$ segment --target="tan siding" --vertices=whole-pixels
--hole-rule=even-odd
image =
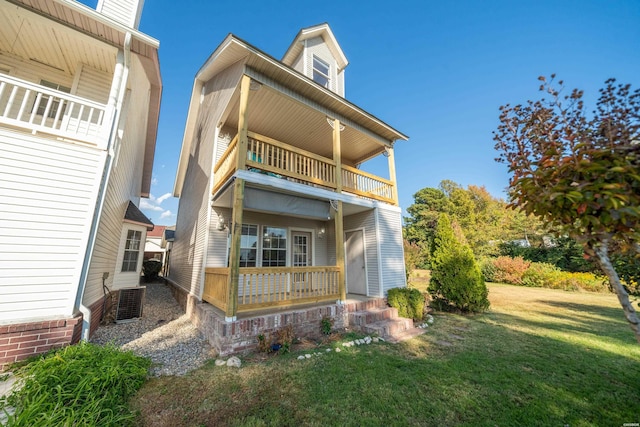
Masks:
[[[233,65],[210,80],[205,86],[205,94],[197,117],[196,130],[191,146],[183,191],[180,197],[174,244],[172,248],[170,278],[188,292],[199,297],[206,252],[205,242],[209,231],[209,219],[211,182],[210,178],[212,173],[214,140],[218,123],[242,75],[244,66],[241,62]]]
[[[149,92],[150,86],[145,73],[137,57],[133,55],[129,76],[127,106],[125,114],[121,118],[124,122],[124,130],[109,181],[86,286],[84,298],[85,305],[89,306],[103,297],[102,278],[104,272],[109,274],[106,284],[110,287],[114,285],[114,281],[120,286],[137,286],[141,265],[138,266],[138,275],[132,276],[125,281],[121,278],[115,279],[121,266],[116,264],[120,246],[124,215],[127,205],[130,200],[137,205],[140,199],[140,190],[147,124]]]
[[[32,83],[39,84],[41,79],[44,79],[71,88],[73,84],[74,79],[73,75],[39,63],[34,61],[26,61],[5,52],[0,52],[0,64],[11,68],[10,76],[27,81]]]
[[[385,256],[381,258],[382,268],[382,273],[383,291],[385,296],[389,289],[406,286],[406,280],[404,258],[402,235],[402,224],[401,213],[396,210],[378,208],[378,223],[381,247],[384,252]]]
[[[24,320],[49,316],[71,316],[87,241],[87,237],[99,182],[99,172],[103,167],[104,153],[88,147],[34,137],[30,135],[0,130],[0,322]]]
[[[375,214],[373,210],[368,211],[344,217],[344,228],[345,232],[364,228],[364,240],[366,255],[367,282],[368,288],[368,295],[377,296],[380,292],[380,280],[378,266],[378,259],[379,255],[377,245],[377,240],[375,222]],[[385,250],[384,257],[389,256]]]

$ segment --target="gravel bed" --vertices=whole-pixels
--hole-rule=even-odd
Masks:
[[[105,344],[111,342],[125,350],[131,350],[136,354],[150,358],[153,363],[150,372],[151,376],[172,375],[182,375],[203,365],[205,361],[215,356],[207,341],[190,321],[173,297],[168,286],[162,283],[147,283],[142,318],[127,323],[113,324],[99,327],[90,341],[97,344]]]

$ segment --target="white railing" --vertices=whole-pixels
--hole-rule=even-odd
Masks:
[[[105,143],[108,133],[103,128],[108,115],[106,105],[95,102],[8,76],[0,74],[0,123],[29,130],[34,133],[45,133],[64,138],[97,144]]]

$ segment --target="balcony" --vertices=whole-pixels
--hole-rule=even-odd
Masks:
[[[59,138],[68,139],[98,145],[104,145],[109,134],[102,130],[108,120],[107,106],[82,98],[8,76],[0,73],[0,124],[24,130],[35,134],[40,133]]]
[[[299,183],[321,187],[335,191],[337,187],[337,166],[334,160],[316,154],[253,132],[248,132],[248,144],[246,152],[246,166],[248,170],[261,173]],[[341,167],[342,191],[361,197],[380,201],[391,204],[396,204],[393,194],[395,182],[370,174],[342,163]],[[223,155],[214,167],[214,193],[235,173],[237,162],[238,148],[236,136],[231,142]]]
[[[273,307],[284,307],[339,299],[338,275],[341,268],[334,266],[318,266],[314,267],[275,267],[239,268],[238,304],[237,313]],[[205,281],[202,299],[223,311],[227,311],[228,301],[228,288],[230,268],[205,268]]]

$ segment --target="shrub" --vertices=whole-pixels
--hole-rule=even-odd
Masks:
[[[12,406],[16,411],[7,417],[6,426],[80,426],[85,425],[114,426],[132,425],[135,416],[128,408],[127,401],[144,383],[150,364],[149,360],[135,355],[130,351],[124,352],[112,345],[100,346],[87,343],[83,343],[47,353],[16,371],[21,387],[14,387],[12,393],[0,400],[0,414]]]
[[[522,282],[521,284],[525,286],[536,287],[545,287],[545,285],[550,279],[552,275],[559,271],[553,264],[532,262],[527,270],[523,273]]]
[[[389,305],[398,309],[398,314],[400,317],[411,318],[415,320],[422,320],[424,315],[425,300],[423,295],[418,289],[404,288],[393,288],[388,291],[388,303]]]
[[[496,269],[493,263],[493,258],[485,258],[481,260],[480,265],[482,275],[485,281],[490,282],[495,282],[495,273]]]
[[[333,327],[334,321],[330,316],[324,316],[321,320],[320,325],[321,333],[325,335],[330,335],[332,331]]]
[[[578,273],[559,271],[557,271],[550,274],[545,287],[556,289],[571,290],[583,290],[595,292],[606,292],[610,290],[607,284],[603,279],[596,276],[592,273]]]
[[[159,260],[153,259],[148,259],[143,262],[143,270],[146,283],[147,282],[151,282],[157,279],[162,268],[162,264]]]
[[[443,304],[452,306],[463,311],[483,311],[489,308],[488,292],[479,267],[469,246],[461,243],[455,236],[449,217],[445,214],[440,214],[433,243],[431,280],[429,286],[429,291],[438,305]]]
[[[513,284],[518,285],[522,284],[523,274],[529,267],[531,263],[529,261],[525,261],[522,257],[517,257],[513,258],[506,256],[500,256],[493,260],[494,273],[493,278],[496,282]]]

